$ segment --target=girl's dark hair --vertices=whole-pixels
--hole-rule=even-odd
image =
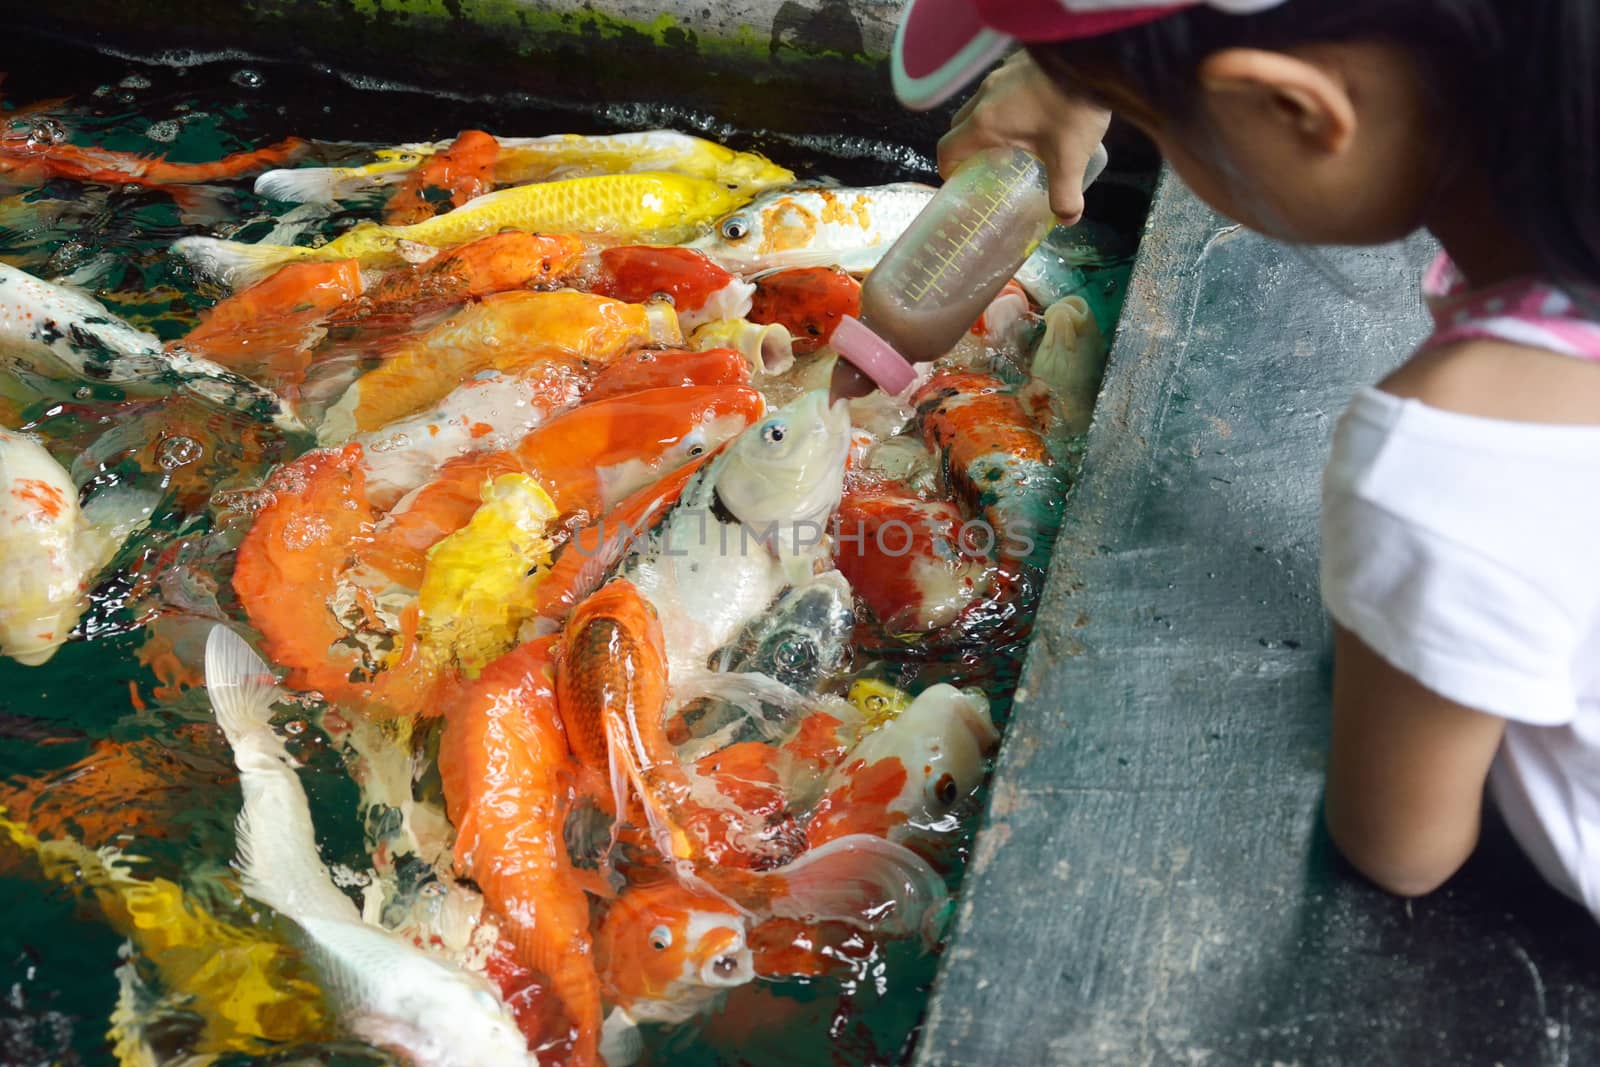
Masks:
[[[1040,65],[1064,82],[1109,83],[1128,90],[1163,116],[1183,121],[1194,117],[1198,67],[1207,56],[1226,47],[1250,47],[1280,50],[1319,42],[1382,41],[1405,47],[1416,56],[1425,88],[1433,95],[1439,120],[1461,149],[1454,154],[1483,167],[1504,217],[1524,236],[1552,274],[1565,281],[1600,284],[1600,4],[1593,0],[1289,0],[1281,6],[1244,17],[1198,7],[1128,30],[1087,41],[1030,47]]]

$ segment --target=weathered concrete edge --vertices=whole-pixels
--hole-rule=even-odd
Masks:
[[[974,886],[1010,835],[1007,819],[1032,802],[1019,792],[1020,765],[1028,762],[1034,736],[1071,727],[1060,693],[1041,684],[1049,676],[1060,682],[1060,664],[1082,655],[1085,649],[1070,638],[1071,622],[1051,623],[1044,612],[1070,612],[1075,593],[1083,589],[1077,565],[1100,551],[1103,530],[1115,527],[1134,500],[1123,489],[1130,475],[1126,458],[1147,452],[1128,443],[1153,438],[1165,385],[1182,361],[1184,324],[1172,320],[1173,308],[1192,309],[1198,273],[1187,276],[1181,292],[1163,291],[1157,283],[1170,276],[1171,264],[1199,262],[1207,246],[1232,227],[1206,230],[1185,224],[1187,195],[1170,171],[1162,171],[1129,281],[1127,296],[1090,432],[1082,472],[1064,503],[1064,519],[1041,600],[1041,617],[1025,661],[1011,716],[998,756],[963,887]],[[950,973],[978,921],[971,892],[964,892],[933,990],[914,1062],[917,1067],[943,1067],[952,1062],[943,1053],[960,1042],[962,1004],[973,993]]]

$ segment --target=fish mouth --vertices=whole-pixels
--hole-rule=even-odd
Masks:
[[[961,691],[961,698],[958,702],[958,712],[963,723],[986,756],[991,754],[998,745],[999,734],[991,719],[988,699],[980,690],[966,689]]]
[[[753,956],[741,933],[730,928],[721,928],[708,933],[702,943],[704,960],[699,969],[699,976],[702,983],[708,987],[729,988],[745,984],[754,979]]]

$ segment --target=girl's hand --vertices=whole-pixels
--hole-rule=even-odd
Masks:
[[[970,154],[994,146],[1016,146],[1033,153],[1044,162],[1050,177],[1051,211],[1068,226],[1081,220],[1084,208],[1082,189],[1086,166],[1107,131],[1111,112],[1066,94],[1023,52],[1018,52],[987,76],[973,97],[954,115],[951,130],[938,142],[938,169],[946,177]]]

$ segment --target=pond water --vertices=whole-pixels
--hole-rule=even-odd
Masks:
[[[219,617],[252,631],[229,582],[236,545],[261,502],[257,492],[275,466],[295,460],[312,442],[216,411],[188,395],[130,397],[114,387],[5,371],[0,396],[0,425],[36,434],[89,499],[110,489],[144,490],[158,500],[152,519],[101,572],[75,636],[41,667],[0,659],[0,806],[39,838],[115,848],[133,861],[131,879],[162,886],[227,925],[272,936],[277,927],[241,894],[231,869],[239,780],[196,673],[206,633]],[[592,109],[522,96],[489,98],[409,90],[311,69],[191,55],[153,64],[50,44],[16,49],[1,89],[3,138],[68,143],[197,163],[303,136],[321,163],[365,163],[374,148],[450,137],[470,127],[512,137],[670,127],[765,155],[804,178],[831,178],[850,186],[935,178],[928,155],[902,144],[741,131],[710,117],[651,102]],[[46,879],[34,857],[0,841],[0,1063],[135,1063],[138,1043],[161,1063],[389,1063],[388,1057],[327,1025],[306,1027],[306,1040],[276,1048],[242,1040],[231,1050],[205,1052],[207,1007],[165,995],[172,964],[126,943],[114,918],[116,892],[98,892],[92,872]],[[125,320],[167,342],[182,337],[227,290],[194,274],[170,245],[189,234],[284,242],[337,233],[376,212],[362,201],[315,213],[255,195],[248,179],[164,188],[0,173],[0,261],[89,292]],[[825,975],[758,980],[682,1027],[647,1029],[643,1062],[683,1064],[893,1064],[907,1059],[939,960],[916,939],[856,938],[838,951]],[[858,639],[848,670],[828,682],[836,693],[865,678],[915,693],[939,681],[983,688],[1001,727],[1026,645],[1039,575],[1027,577],[972,631],[930,643],[871,633]],[[366,819],[344,721],[328,722],[322,702],[308,696],[281,706],[276,725],[300,764],[324,861],[359,884],[385,831]],[[1103,325],[1115,323],[1141,211],[1137,186],[1110,182],[1090,200],[1099,220],[1063,244]],[[921,848],[956,891],[982,795],[964,798],[944,831]],[[179,923],[163,952],[205,958]],[[437,743],[436,727],[421,727],[405,740],[426,757]],[[425,770],[415,784],[421,798],[438,803],[437,776]],[[1069,472],[1077,453],[1065,440],[1056,455]],[[436,878],[401,869],[391,880]],[[120,996],[124,1021],[108,1036]]]

